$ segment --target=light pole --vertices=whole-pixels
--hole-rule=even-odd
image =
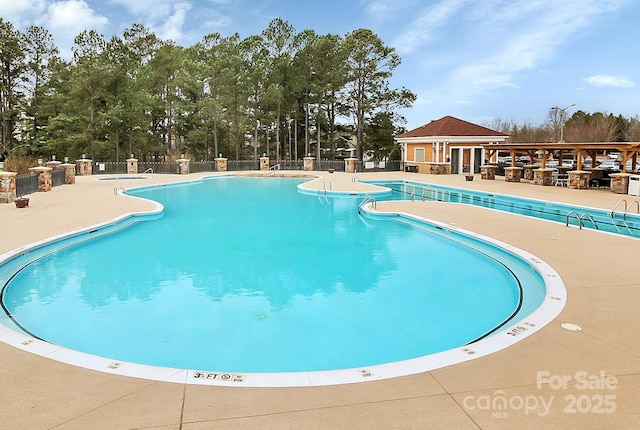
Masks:
[[[572,107],[576,107],[576,104],[572,104],[564,108],[560,108],[556,106],[551,108],[552,110],[559,111],[560,113],[560,118],[561,130],[560,139],[559,143],[564,143],[564,137],[563,135],[565,122],[566,110]]]

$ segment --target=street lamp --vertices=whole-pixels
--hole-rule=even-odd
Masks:
[[[564,143],[564,137],[563,135],[565,122],[566,110],[572,107],[576,107],[576,104],[572,104],[564,108],[560,108],[556,106],[551,108],[552,110],[559,111],[560,113],[560,121],[561,127],[560,142],[558,143]]]

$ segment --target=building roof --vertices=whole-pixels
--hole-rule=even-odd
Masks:
[[[396,138],[421,138],[419,137],[449,136],[453,137],[460,136],[481,136],[485,137],[492,136],[505,138],[509,135],[475,124],[450,116],[445,116],[443,118],[429,122],[429,123],[417,128],[396,136]]]

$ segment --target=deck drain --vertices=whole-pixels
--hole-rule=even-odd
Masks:
[[[562,324],[561,322],[561,327],[567,330],[574,331],[580,331],[583,329],[578,325],[572,323],[564,322]]]

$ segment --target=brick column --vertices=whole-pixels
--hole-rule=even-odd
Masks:
[[[176,161],[178,165],[178,174],[188,174],[190,173],[190,169],[189,162],[190,164],[190,159],[181,158],[177,160]]]
[[[16,196],[16,179],[17,173],[11,172],[0,171],[0,203],[11,203],[15,200]]]
[[[481,175],[481,179],[488,180],[495,180],[495,176],[497,168],[497,166],[493,165],[482,165],[481,167],[480,165]]]
[[[549,186],[553,185],[553,173],[554,169],[545,168],[545,169],[540,168],[533,171],[534,175],[534,179],[533,181],[534,185]]]
[[[269,157],[265,156],[261,156],[263,157],[260,157],[260,170],[263,171],[268,171],[269,169]]]
[[[356,163],[357,159],[355,158],[346,158],[345,161],[345,172],[348,173],[356,173]]]
[[[38,192],[46,192],[51,191],[52,187],[52,176],[51,174],[52,168],[48,167],[34,167],[29,169],[29,171],[39,174],[39,187]]]
[[[533,165],[525,165],[523,168],[523,179],[529,181],[533,181],[534,179],[534,175],[533,171],[534,167]]]
[[[228,159],[226,158],[218,157],[220,158],[215,158],[215,167],[216,171],[221,172],[227,172],[228,169],[227,164]]]
[[[138,172],[138,159],[134,158],[130,158],[126,160],[127,164],[127,174],[137,174]]]
[[[78,169],[78,174],[81,176],[88,176],[92,175],[92,160],[83,158],[81,159],[76,160],[76,164]]]
[[[315,170],[315,158],[313,157],[304,157],[303,160],[304,165],[303,170],[306,171],[311,171]]]
[[[47,161],[45,164],[46,167],[49,167],[53,169],[59,167],[62,163],[62,162],[54,160],[50,161]]]
[[[574,170],[576,171],[568,171],[568,187],[574,189],[589,189],[589,180],[591,175],[591,171]]]
[[[619,194],[627,194],[628,192],[629,178],[630,174],[626,173],[615,173],[609,175],[611,179],[611,183],[610,188],[612,192]]]
[[[74,164],[69,163],[65,163],[60,165],[60,167],[64,169],[65,173],[65,184],[75,184],[75,171],[76,165]]]
[[[506,167],[505,170],[505,182],[520,182],[522,176],[522,172],[523,168],[521,167]]]

